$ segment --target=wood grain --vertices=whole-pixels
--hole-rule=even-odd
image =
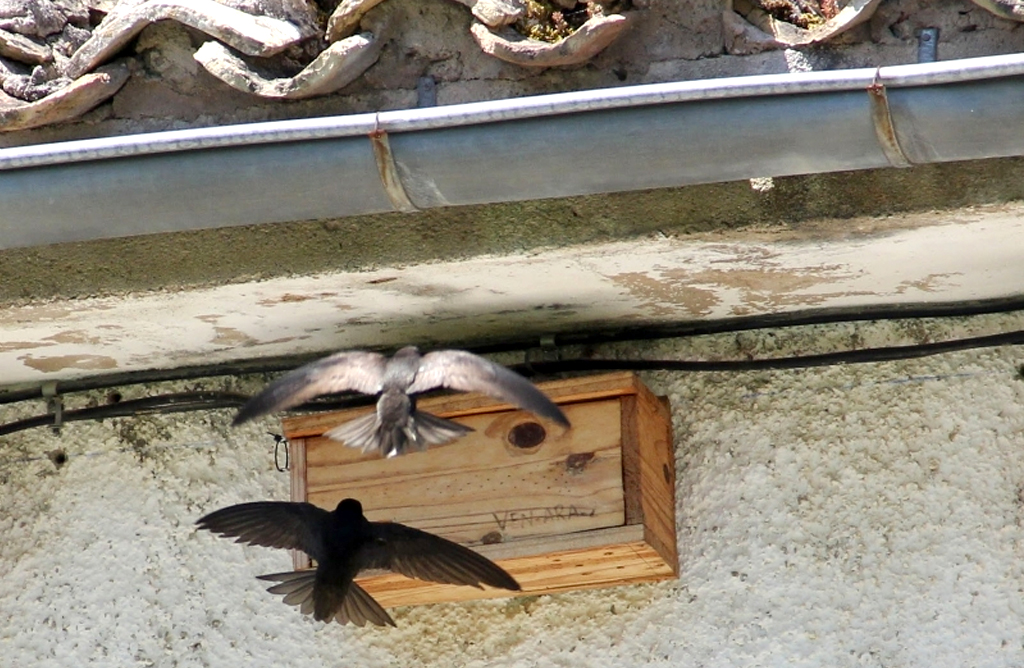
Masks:
[[[306,483],[307,470],[306,461],[306,446],[305,439],[304,438],[288,439],[289,459],[289,471],[291,487],[291,501],[296,502],[303,502],[307,500]],[[310,557],[300,550],[290,550],[295,570],[310,567]]]
[[[549,593],[662,580],[674,576],[673,569],[661,559],[657,552],[643,541],[643,528],[634,526],[586,532],[587,539],[568,549],[565,541],[558,539],[539,539],[516,550],[533,553],[519,556],[500,556],[505,545],[483,546],[477,550],[492,559],[513,575],[523,588],[522,593],[490,588],[482,589],[422,582],[391,573],[365,575],[356,579],[382,606],[387,607]]]
[[[285,419],[283,425],[292,447],[293,498],[331,509],[344,497],[359,498],[370,520],[401,522],[466,544],[498,562],[517,578],[526,593],[545,593],[671,578],[677,573],[674,514],[674,460],[669,409],[629,372],[542,383],[538,386],[563,408],[573,427],[568,430],[478,395],[461,394],[420,400],[418,407],[475,429],[454,443],[386,460],[375,453],[364,454],[320,434],[373,408],[366,408]],[[369,573],[358,580],[384,607],[516,595],[502,590],[447,586],[412,580],[390,573]],[[524,423],[541,424],[547,433],[539,444],[526,448],[514,447],[511,432]],[[308,557],[296,555],[296,568],[309,567]]]
[[[640,499],[645,530],[644,540],[655,549],[672,568],[674,574],[678,574],[678,562],[675,515],[675,462],[671,413],[668,406],[645,387],[641,386],[636,397],[636,441],[639,452]]]
[[[330,509],[346,496],[360,499],[370,520],[401,522],[467,544],[550,536],[624,524],[619,425],[617,399],[566,406],[566,412],[574,426],[569,432],[550,436],[539,446],[523,452],[508,443],[507,433],[517,425],[534,420],[529,414],[514,412],[469,416],[458,421],[477,430],[445,447],[390,459],[366,458],[342,444],[322,438],[308,438],[306,448],[308,501]]]

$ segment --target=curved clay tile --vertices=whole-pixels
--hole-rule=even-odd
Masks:
[[[360,21],[365,14],[384,0],[343,0],[334,10],[328,22],[326,34],[327,40],[332,42],[352,34],[358,29]],[[522,0],[455,0],[468,7],[477,19],[488,26],[496,27],[512,23],[525,13],[525,6]]]
[[[1024,1],[1018,0],[972,0],[973,3],[1002,18],[1012,20],[1019,22],[1024,22]]]
[[[0,56],[5,56],[24,63],[41,64],[52,61],[53,57],[51,51],[48,47],[19,34],[0,29]]]
[[[211,74],[233,88],[267,98],[288,99],[298,99],[327,94],[339,90],[357,78],[378,59],[383,44],[370,33],[361,33],[336,42],[323,51],[295,77],[267,79],[248,67],[246,63],[222,44],[212,41],[206,43],[194,54],[194,58]]]
[[[93,73],[80,77],[65,87],[34,102],[24,102],[0,92],[0,132],[28,129],[59,122],[75,119],[110,97],[128,80],[128,66],[123,62],[106,66]]]
[[[827,40],[869,19],[882,0],[851,0],[833,17],[812,28],[803,28],[788,22],[776,19],[762,9],[750,3],[737,1],[732,2],[726,13],[735,12],[770,38],[763,40],[764,44],[781,48],[819,43]],[[738,50],[730,52],[738,53],[743,52]]]
[[[474,23],[470,29],[473,36],[482,50],[486,53],[502,60],[522,66],[547,67],[573,65],[585,62],[592,58],[618,38],[629,22],[626,16],[617,14],[605,16],[596,16],[589,19],[576,31],[562,40],[552,43],[528,38],[514,31],[506,29],[498,33],[479,23]]]
[[[67,74],[74,78],[89,71],[114,54],[150,23],[162,20],[173,20],[201,31],[226,43],[245,54],[256,56],[270,56],[310,36],[293,23],[265,16],[255,16],[210,0],[150,0],[122,10],[120,5],[104,18],[88,40],[75,52],[67,66]]]

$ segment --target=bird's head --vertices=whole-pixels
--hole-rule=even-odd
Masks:
[[[347,498],[338,503],[335,512],[340,515],[354,517],[361,517],[363,513],[362,505],[357,499]]]
[[[406,346],[398,350],[392,357],[399,359],[406,357],[412,357],[417,358],[421,355],[419,349],[415,346],[409,345],[411,346]]]

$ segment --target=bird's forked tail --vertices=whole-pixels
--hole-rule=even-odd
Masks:
[[[327,438],[341,441],[350,447],[358,448],[366,452],[377,450],[385,457],[400,455],[411,450],[423,450],[430,446],[448,443],[474,430],[456,422],[438,417],[426,412],[414,410],[405,424],[398,424],[391,426],[382,424],[377,413],[371,413],[343,424],[324,433]]]
[[[272,594],[284,594],[283,603],[298,606],[303,614],[313,614],[316,620],[328,622],[334,620],[341,624],[351,623],[361,627],[367,622],[381,626],[387,625],[395,626],[393,619],[367,592],[354,582],[349,582],[346,587],[340,584],[317,579],[317,571],[307,570],[263,575],[258,577],[263,580],[279,582],[266,590]]]

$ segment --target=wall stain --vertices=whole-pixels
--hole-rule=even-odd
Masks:
[[[45,347],[55,345],[54,343],[31,342],[23,341],[13,341],[9,342],[0,342],[0,353],[24,350],[40,347]]]
[[[825,303],[834,298],[874,294],[869,291],[839,290],[825,291],[809,294],[807,290],[848,280],[850,276],[843,265],[824,265],[811,270],[794,270],[774,268],[715,269],[696,271],[681,268],[656,270],[656,276],[642,272],[626,272],[607,277],[624,287],[656,316],[672,316],[682,309],[693,317],[708,317],[723,301],[716,295],[724,290],[738,290],[740,303],[729,308],[732,315],[741,315],[789,306],[812,306]],[[737,260],[746,263],[752,260],[764,262],[774,257],[774,253],[755,252]]]
[[[468,292],[467,288],[461,289],[443,285],[418,283],[401,282],[388,285],[386,289],[399,294],[430,298],[432,297],[445,298],[454,296],[461,293]]]
[[[73,314],[70,309],[48,305],[44,306],[33,306],[35,305],[7,310],[0,309],[0,323],[32,323],[62,320]]]
[[[299,302],[307,301],[315,298],[315,295],[300,295],[291,293],[287,293],[280,297],[277,301],[278,303]]]
[[[338,296],[338,292],[330,292],[326,291],[313,294],[304,294],[286,293],[278,297],[268,298],[260,300],[256,303],[261,306],[273,306],[285,303],[296,303],[319,299],[325,299]]]
[[[108,356],[84,354],[34,358],[29,354],[18,358],[27,366],[33,369],[47,373],[51,373],[69,369],[104,370],[118,368],[117,360]]]
[[[818,305],[836,297],[850,295],[856,293],[841,290],[825,293],[807,294],[808,289],[838,282],[847,278],[828,271],[835,268],[823,267],[814,272],[771,269],[708,270],[692,273],[682,270],[673,270],[664,273],[672,279],[719,286],[739,290],[741,304],[733,309],[736,314],[738,309],[758,311],[792,305]]]
[[[262,344],[262,342],[235,328],[215,326],[215,337],[209,342],[215,345],[222,345],[244,347],[250,347]]]
[[[663,316],[672,316],[683,310],[693,317],[701,317],[711,315],[715,306],[720,305],[720,300],[711,289],[697,288],[685,284],[695,281],[667,280],[660,280],[642,272],[625,272],[607,277],[614,282],[623,287],[636,299],[654,315]]]
[[[896,294],[904,294],[909,291],[914,290],[931,293],[938,293],[942,291],[943,287],[947,287],[954,283],[950,279],[956,276],[963,276],[962,272],[954,272],[952,273],[939,273],[931,274],[920,279],[909,281],[902,281],[895,289]]]
[[[58,343],[93,344],[100,344],[104,341],[99,337],[95,336],[86,330],[68,330],[49,336],[43,338],[43,340],[52,341]]]

